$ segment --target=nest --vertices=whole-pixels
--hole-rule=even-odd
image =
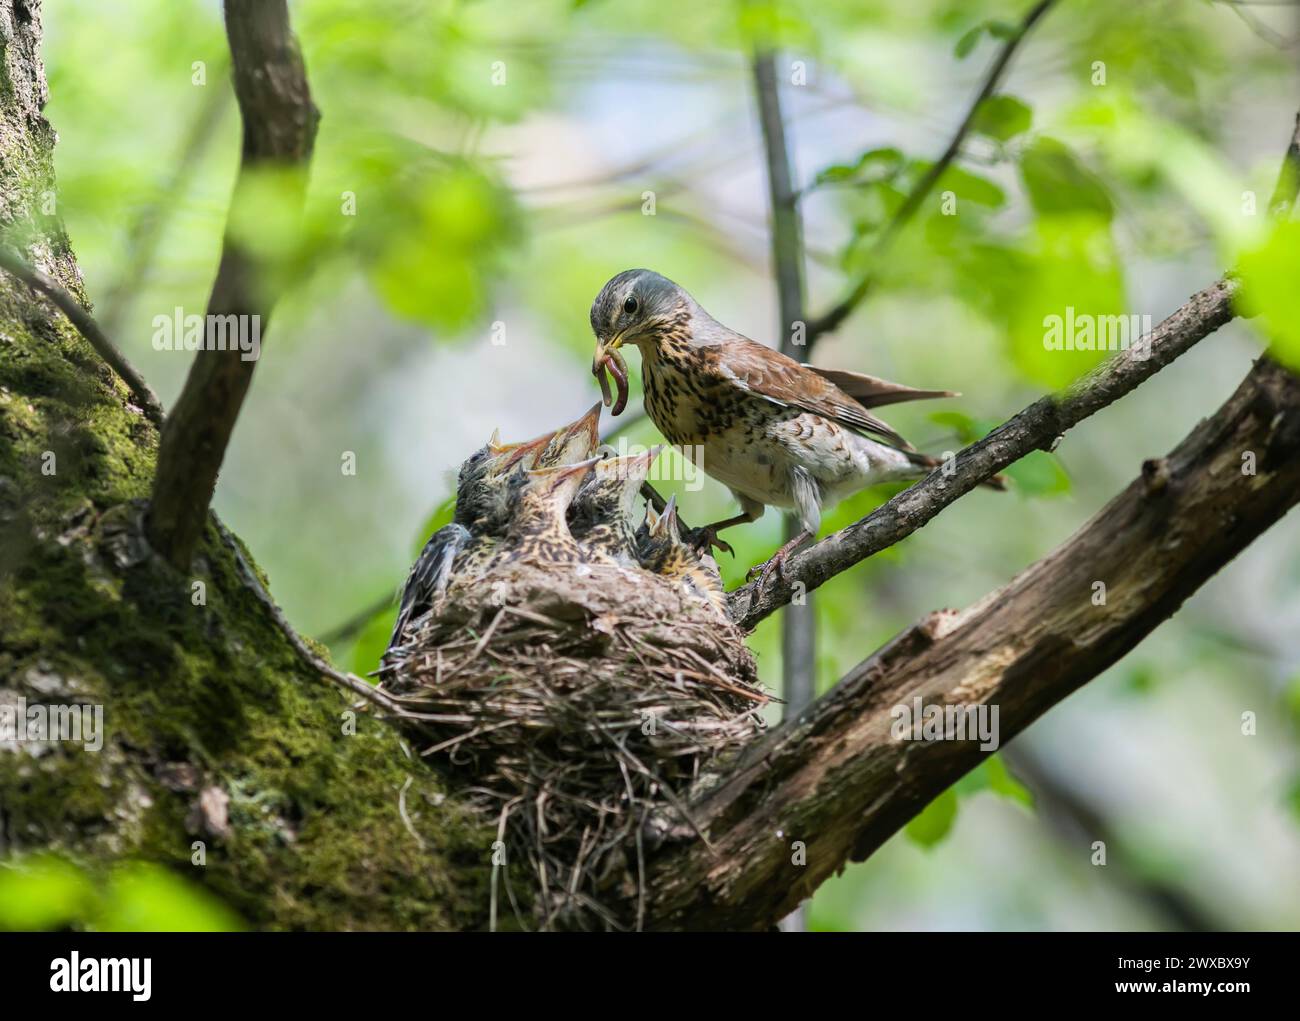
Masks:
[[[717,778],[719,767],[763,728],[761,709],[772,699],[758,685],[755,666],[738,629],[667,580],[643,569],[610,565],[516,564],[507,571],[450,592],[445,604],[416,624],[385,673],[384,685],[413,715],[422,754],[444,763],[470,798],[496,825],[489,919],[493,928],[510,914],[522,928],[640,928],[645,908],[646,857],[669,825],[691,827],[688,802]]]

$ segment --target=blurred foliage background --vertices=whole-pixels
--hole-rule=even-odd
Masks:
[[[506,439],[528,437],[575,417],[595,399],[587,309],[602,283],[620,269],[647,265],[682,283],[722,322],[775,344],[776,300],[767,260],[766,186],[748,62],[757,38],[777,43],[808,253],[811,308],[821,311],[842,294],[911,181],[943,150],[1003,39],[1029,5],[989,0],[816,0],[705,4],[675,0],[311,0],[290,5],[322,119],[308,204],[308,245],[290,251],[293,285],[266,333],[263,358],[220,478],[215,505],[258,557],[291,620],[359,673],[373,669],[392,622],[387,604],[452,494],[453,469],[498,426]],[[1300,227],[1270,228],[1265,210],[1300,99],[1297,9],[1191,0],[1060,0],[1027,40],[954,165],[892,250],[871,298],[815,355],[816,362],[964,392],[957,401],[892,409],[887,419],[925,450],[956,449],[1105,356],[1044,350],[1044,316],[1077,312],[1163,317],[1229,267],[1240,266],[1256,320],[1233,322],[1129,397],[1076,428],[1057,451],[1016,465],[1014,495],[973,493],[903,544],[836,578],[818,593],[818,670],[822,688],[927,610],[969,604],[1054,547],[1230,394],[1266,341],[1300,362]],[[810,922],[818,928],[1298,928],[1300,915],[1300,536],[1285,522],[1254,545],[1136,651],[947,793],[868,862],[851,867],[815,895]],[[59,204],[99,317],[168,404],[178,395],[191,356],[152,347],[153,317],[203,311],[216,266],[239,146],[218,0],[64,0],[45,7],[49,118],[58,131]],[[135,892],[148,912],[162,878],[146,870],[101,881],[87,909],[86,879],[41,861],[32,866],[60,896],[45,900],[114,928],[133,924],[119,906]],[[722,566],[733,584],[780,543],[780,519],[774,514],[728,536],[739,555]],[[731,514],[729,494],[714,484],[678,493],[690,522]],[[232,228],[270,248],[283,243],[269,209],[251,207]],[[769,684],[780,684],[779,628],[769,620],[752,640]],[[863,493],[827,516],[825,530],[844,526],[891,494]],[[179,927],[232,926],[218,906],[193,904]],[[644,419],[625,433],[633,443],[657,439]],[[1107,842],[1107,865],[1092,865],[1094,840]],[[1242,735],[1245,711],[1257,714],[1258,734]],[[942,191],[956,195],[955,216],[940,209]]]

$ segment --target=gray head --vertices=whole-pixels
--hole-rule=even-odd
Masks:
[[[683,288],[657,273],[646,269],[632,269],[621,272],[605,284],[593,303],[590,313],[591,326],[600,346],[616,349],[626,342],[638,344],[655,341],[664,333],[682,324],[692,313],[694,302]]]

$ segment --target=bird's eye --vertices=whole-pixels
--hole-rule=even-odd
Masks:
[[[628,297],[625,301],[623,305],[624,312],[630,314],[635,313],[638,307],[638,303],[635,297]]]

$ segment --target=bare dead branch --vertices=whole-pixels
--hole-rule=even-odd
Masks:
[[[311,98],[303,62],[291,30],[285,0],[225,0],[225,19],[231,53],[234,88],[243,124],[242,159],[231,206],[237,207],[259,173],[269,169],[286,171],[292,201],[300,208],[319,115]],[[178,569],[186,570],[204,524],[222,460],[257,363],[234,346],[226,350],[200,350],[163,433],[148,523],[149,538],[155,549]],[[221,321],[266,323],[277,296],[269,267],[236,236],[228,225],[221,261],[208,305],[208,325]]]
[[[1025,16],[1016,32],[1006,41],[991,66],[979,90],[945,151],[916,183],[873,244],[868,257],[868,268],[846,296],[826,313],[808,323],[806,336],[809,349],[821,335],[835,330],[863,301],[875,283],[875,266],[920,207],[939,179],[956,158],[973,125],[981,104],[993,94],[1017,49],[1034,26],[1047,12],[1056,0],[1039,0]]]
[[[18,254],[0,246],[0,267],[49,299],[61,311],[101,357],[126,384],[141,411],[159,428],[163,428],[164,412],[161,403],[147,382],[132,365],[76,298],[43,271],[28,264]]]
[[[1164,459],[1144,465],[1143,473],[1062,546],[965,611],[933,612],[855,668],[833,691],[749,750],[717,788],[691,806],[692,819],[706,831],[714,851],[685,836],[681,849],[664,849],[652,862],[647,909],[650,927],[767,928],[848,861],[865,859],[932,799],[985,757],[977,740],[899,740],[890,735],[896,705],[997,706],[999,738],[1003,744],[1051,707],[1121,658],[1247,545],[1300,501],[1300,379],[1262,357],[1232,397]],[[791,864],[793,841],[806,843],[806,866]]]

